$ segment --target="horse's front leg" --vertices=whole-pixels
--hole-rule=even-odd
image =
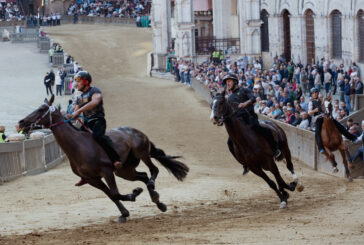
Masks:
[[[120,200],[120,197],[116,194],[118,194],[117,188],[115,193],[115,190],[113,190],[113,194],[103,181],[102,183],[102,181],[101,178],[85,178],[86,181],[92,186],[103,191],[116,205],[121,213],[121,215],[118,219],[119,222],[122,223],[126,222],[126,218],[129,217],[129,212],[123,205],[119,200]]]

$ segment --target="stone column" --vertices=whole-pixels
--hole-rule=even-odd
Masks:
[[[194,30],[195,26],[194,23],[193,0],[176,0],[175,4],[176,16],[175,14],[176,22],[176,35],[175,46],[176,56],[181,57],[187,57],[191,58],[195,56],[195,37]]]
[[[261,36],[260,27],[263,22],[260,19],[260,13],[259,0],[239,0],[239,7],[241,11],[239,17],[240,29],[241,53],[246,55],[250,58],[257,57],[261,55]]]
[[[168,53],[168,49],[170,45],[171,40],[170,13],[170,0],[154,0],[152,6],[152,19],[153,41],[153,65],[152,70],[164,70],[166,67],[166,57]]]

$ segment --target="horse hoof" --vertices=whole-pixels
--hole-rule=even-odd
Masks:
[[[126,217],[120,216],[117,221],[119,223],[126,223],[127,220]]]
[[[334,167],[332,171],[334,173],[338,173],[339,171],[337,167]]]
[[[351,182],[353,182],[353,178],[352,177],[348,177],[348,181]]]
[[[143,191],[143,189],[139,187],[133,190],[133,195],[136,197],[142,193]]]
[[[352,163],[349,164],[350,169],[355,169],[355,165]]]
[[[157,202],[157,206],[162,212],[166,212],[167,210],[167,206],[163,203],[159,202],[158,204]]]
[[[284,200],[282,203],[281,201],[280,208],[281,209],[283,209],[287,207],[287,204]]]
[[[298,192],[302,192],[304,190],[304,186],[300,184],[298,184],[296,188],[296,189]]]

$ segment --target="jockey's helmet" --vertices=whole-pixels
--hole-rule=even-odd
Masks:
[[[222,82],[223,86],[226,86],[226,81],[229,79],[233,80],[237,85],[239,81],[239,80],[237,76],[234,74],[228,74],[226,75],[225,75]]]
[[[92,78],[90,74],[86,71],[80,71],[75,75],[74,79],[79,78],[83,81],[83,85],[86,86],[91,84],[92,80]]]
[[[312,88],[311,91],[311,93],[318,92],[320,91],[316,88]]]

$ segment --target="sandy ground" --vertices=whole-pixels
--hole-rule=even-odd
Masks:
[[[364,181],[359,179],[350,184],[345,180],[313,171],[296,162],[296,172],[305,186],[303,193],[292,192],[288,209],[279,210],[279,200],[265,182],[251,173],[242,177],[242,168],[229,154],[226,144],[227,135],[224,128],[213,126],[209,120],[210,108],[191,89],[171,81],[154,79],[145,77],[146,55],[151,49],[151,31],[143,29],[80,25],[68,25],[49,29],[53,38],[64,44],[65,50],[76,57],[93,76],[96,85],[102,88],[109,129],[120,125],[130,125],[143,131],[160,148],[173,155],[184,155],[183,161],[191,168],[185,182],[179,182],[162,167],[156,185],[162,200],[168,207],[167,213],[160,213],[145,191],[135,203],[124,203],[131,215],[127,223],[119,224],[114,221],[119,214],[115,206],[99,191],[87,185],[77,188],[72,185],[79,180],[71,171],[67,161],[49,172],[36,176],[24,177],[0,186],[0,244],[364,244],[364,212],[362,208],[364,201]],[[121,193],[129,193],[135,186],[146,187],[141,183],[133,183],[117,178],[118,185]],[[292,178],[281,161],[278,166],[287,182]],[[142,163],[139,169],[146,169]]]
[[[50,71],[51,67],[48,61],[48,55],[39,53],[39,49],[36,43],[26,43],[22,44],[18,43],[14,44],[10,42],[0,42],[0,90],[2,93],[0,103],[0,125],[4,125],[6,128],[6,133],[15,133],[15,124],[22,118],[26,116],[30,112],[39,106],[46,96],[46,90],[43,81],[45,74]],[[66,107],[69,96],[57,96],[55,102],[57,104],[61,104],[65,109]],[[55,85],[53,91],[55,94]],[[58,69],[54,68],[54,72]]]

